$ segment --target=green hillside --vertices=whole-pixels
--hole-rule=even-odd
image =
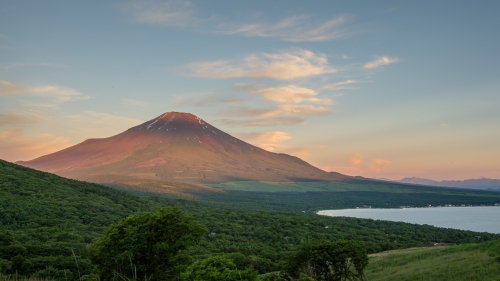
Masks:
[[[77,271],[71,249],[77,254],[80,270],[84,273],[88,273],[92,270],[90,262],[85,256],[86,246],[93,241],[110,225],[131,214],[152,208],[147,200],[103,186],[63,178],[47,173],[37,171],[9,163],[4,161],[0,161],[0,270],[4,273],[27,273],[44,272],[49,267],[60,276],[64,276],[64,272],[56,271],[67,269],[66,275],[75,275]]]
[[[192,215],[209,230],[210,235],[205,235],[197,246],[190,249],[191,254],[196,260],[223,253],[233,259],[238,266],[255,268],[261,273],[279,270],[286,258],[300,245],[309,241],[346,239],[364,242],[368,253],[374,253],[387,250],[429,246],[433,242],[453,243],[458,244],[476,242],[475,236],[482,235],[484,241],[499,239],[500,235],[438,228],[432,226],[349,218],[336,218],[319,216],[311,212],[304,212],[291,208],[293,202],[271,197],[259,204],[257,200],[245,202],[245,197],[231,196],[235,193],[228,193],[216,200],[187,200],[151,195],[141,197],[99,185],[62,178],[55,175],[26,168],[0,160],[0,273],[30,275],[72,280],[80,274],[85,275],[95,271],[89,259],[88,246],[112,224],[131,214],[154,210],[166,206],[177,206],[185,213]],[[277,204],[275,208],[268,208],[268,204]],[[77,268],[74,258],[73,251],[79,264]],[[228,197],[229,201],[221,200]]]
[[[385,281],[425,280],[475,281],[500,280],[500,240],[488,243],[428,248],[413,248],[409,249],[392,251],[375,254],[370,257],[370,262],[365,272],[368,281],[384,280]]]

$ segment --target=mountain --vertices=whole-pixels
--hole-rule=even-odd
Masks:
[[[172,182],[197,183],[212,183],[234,181],[267,181],[280,182],[317,180],[332,181],[342,181],[350,177],[335,173],[328,173],[315,167],[296,157],[285,154],[273,153],[244,142],[218,129],[196,116],[188,113],[168,112],[115,136],[99,139],[90,139],[66,149],[28,161],[16,162],[21,165],[71,178],[95,182],[131,186],[141,185],[147,189],[153,186],[160,190],[162,185],[170,186]]]
[[[451,187],[464,188],[474,189],[491,190],[496,190],[500,191],[500,180],[498,179],[481,178],[479,179],[455,180],[446,181],[446,180],[441,181],[437,181],[429,179],[413,177],[407,177],[409,178],[404,178],[396,182],[415,184],[435,186]]]

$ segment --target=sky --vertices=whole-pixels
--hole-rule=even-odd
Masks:
[[[0,158],[8,161],[29,160],[67,147],[91,138],[109,137],[169,111],[190,112],[222,130],[250,143],[271,151],[295,155],[322,169],[357,176],[393,179],[415,176],[437,180],[456,180],[481,177],[500,178],[500,30],[500,1],[234,1],[224,0],[202,1],[20,1],[0,1]]]

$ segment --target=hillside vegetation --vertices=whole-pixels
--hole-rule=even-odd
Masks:
[[[67,179],[48,173],[37,171],[0,160],[0,273],[30,275],[42,278],[47,277],[72,280],[80,274],[87,275],[95,272],[95,265],[90,261],[88,246],[104,233],[109,226],[132,214],[140,214],[146,211],[154,211],[161,207],[176,206],[185,213],[191,215],[209,231],[196,246],[189,248],[189,252],[197,261],[217,255],[224,255],[232,260],[239,267],[249,267],[263,273],[279,270],[288,256],[304,243],[320,240],[333,241],[344,239],[362,242],[369,254],[387,250],[429,246],[433,242],[455,243],[459,244],[476,242],[475,236],[481,235],[484,241],[499,239],[500,235],[401,223],[350,218],[335,218],[318,216],[311,212],[303,213],[287,201],[269,199],[258,204],[257,200],[244,203],[245,197],[237,198],[225,193],[225,197],[232,198],[229,203],[222,200],[209,200],[205,198],[197,201],[156,196],[140,197],[99,185]],[[268,204],[279,204],[268,209]]]
[[[368,281],[385,280],[383,281],[428,280],[473,281],[500,280],[500,240],[488,243],[426,248],[415,248],[385,252],[370,256],[370,262],[365,271],[366,275]]]

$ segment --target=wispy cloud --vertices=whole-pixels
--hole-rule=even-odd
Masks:
[[[215,120],[215,123],[225,126],[234,127],[268,127],[286,125],[286,126],[293,125],[302,124],[305,122],[304,118],[298,117],[274,117],[272,118],[267,118],[257,119],[253,118],[249,119],[236,119],[232,118]]]
[[[340,90],[349,89],[351,89],[347,86],[353,84],[360,83],[359,81],[355,80],[348,80],[344,81],[338,82],[332,84],[328,84],[323,86],[318,89],[318,91],[336,91]]]
[[[249,93],[260,96],[266,100],[277,103],[289,103],[293,104],[302,103],[316,104],[329,105],[334,104],[332,100],[328,98],[317,98],[318,91],[296,85],[285,85],[273,87],[268,87],[264,85],[260,84],[243,84],[235,87],[237,89],[243,90]]]
[[[391,64],[399,61],[399,59],[395,57],[391,58],[392,57],[383,56],[381,57],[379,57],[375,60],[367,63],[362,67],[365,69],[373,69],[381,67],[385,65]]]
[[[319,146],[292,146],[283,144],[279,144],[292,138],[288,133],[280,131],[271,131],[273,132],[255,133],[242,133],[236,134],[236,136],[246,141],[252,142],[256,142],[254,145],[268,151],[279,153],[284,153],[293,155],[299,157],[309,156],[311,151],[324,148],[325,146],[317,145]]]
[[[184,27],[189,26],[206,32],[230,35],[239,35],[249,37],[255,37],[272,38],[285,41],[294,42],[313,42],[326,41],[344,38],[354,35],[358,33],[347,26],[354,21],[354,16],[347,14],[338,15],[334,17],[324,20],[316,20],[315,15],[293,15],[274,22],[259,21],[245,24],[227,21],[211,18],[204,18],[200,17],[195,14],[196,7],[191,2],[182,0],[169,0],[165,1],[151,0],[135,0],[121,5],[122,9],[131,15],[133,20],[140,23],[168,26],[177,26]]]
[[[244,25],[224,24],[218,25],[221,30],[227,29],[224,33],[229,34],[237,34],[250,37],[258,37],[273,38],[293,42],[320,41],[325,41],[347,37],[355,34],[344,26],[353,21],[353,15],[341,15],[323,22],[314,21],[314,17],[310,15],[299,15],[297,16],[291,16],[283,19],[278,22],[270,23],[255,23]]]
[[[91,97],[82,94],[76,90],[55,85],[49,86],[41,86],[33,87],[22,85],[14,84],[10,82],[6,81],[0,81],[0,96],[17,96],[21,95],[25,96],[44,97],[48,97],[52,98],[54,102],[59,104],[65,102],[73,100],[85,100]]]
[[[169,26],[185,26],[191,24],[195,21],[192,14],[191,3],[187,1],[177,0],[165,1],[143,0],[127,2],[122,6],[124,10],[130,13],[135,21],[148,24],[155,24]]]
[[[288,133],[279,131],[271,131],[273,132],[253,133],[241,133],[235,134],[237,137],[242,139],[246,141],[254,141],[262,143],[277,143],[282,142],[288,140],[292,138]]]
[[[285,104],[272,107],[264,108],[248,108],[244,107],[226,111],[221,114],[226,115],[232,117],[242,117],[265,118],[270,118],[288,116],[316,116],[327,115],[333,113],[333,110],[329,108],[321,106],[307,105],[293,105]]]
[[[213,79],[238,78],[244,77],[255,78],[269,78],[281,80],[289,80],[314,76],[338,71],[329,66],[328,60],[324,54],[311,52],[313,51],[300,49],[296,50],[272,54],[267,53],[253,54],[238,60],[223,60],[208,62],[203,62],[193,63],[186,66],[190,76]]]
[[[326,147],[321,145],[313,146],[297,146],[295,147],[287,145],[279,144],[259,144],[255,146],[257,146],[268,151],[279,153],[284,153],[300,157],[310,156],[311,151],[324,148]]]

